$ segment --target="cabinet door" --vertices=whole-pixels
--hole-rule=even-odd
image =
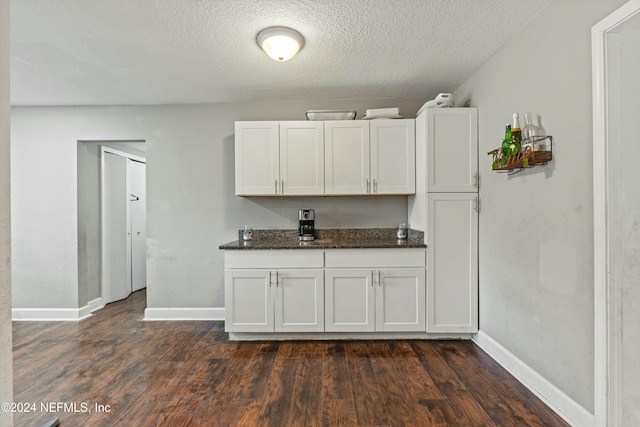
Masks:
[[[376,331],[395,332],[425,332],[425,307],[426,303],[425,294],[425,268],[399,268],[397,269],[385,269],[374,271],[374,281],[376,281]]]
[[[374,316],[375,304],[375,290],[372,279],[373,271],[369,269],[325,269],[325,332],[371,332],[375,330],[375,320]]]
[[[325,194],[338,194],[345,195],[366,194],[371,190],[369,155],[369,122],[361,120],[355,121],[325,121]]]
[[[373,120],[370,124],[370,143],[371,193],[384,194],[415,194],[415,171],[416,167],[415,154],[415,121],[411,119],[403,119],[401,120]]]
[[[261,121],[257,122],[235,122],[235,175],[236,195],[271,195],[279,193],[279,123],[272,121]]]
[[[324,332],[324,275],[322,269],[291,269],[276,271],[275,284],[275,332]]]
[[[324,195],[324,132],[323,121],[288,121],[280,123],[280,194],[287,195]]]
[[[427,109],[426,119],[427,175],[427,192],[477,192],[478,156],[477,125],[477,110],[473,108],[455,108],[435,109]]]
[[[430,193],[428,200],[427,261],[427,332],[448,332],[452,333],[477,332],[478,328],[478,230],[477,193]]]
[[[225,332],[274,332],[274,316],[272,296],[270,290],[269,271],[261,269],[227,269],[225,273]]]

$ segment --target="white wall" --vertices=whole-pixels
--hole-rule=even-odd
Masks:
[[[0,0],[0,402],[12,402],[13,398],[12,353],[11,293],[11,275],[10,256],[11,252],[10,225],[10,126],[9,67],[9,0]],[[12,416],[10,412],[0,411],[0,425],[5,426],[12,425]]]
[[[500,145],[506,123],[510,122],[512,113],[530,111],[542,115],[544,127],[554,138],[554,160],[549,164],[512,176],[492,172],[490,156],[481,158],[480,271],[480,329],[588,411],[593,412],[594,366],[592,161],[591,72],[590,27],[621,5],[624,0],[555,0],[537,16],[454,93],[457,100],[470,99],[471,105],[479,107],[479,142],[481,155]]]
[[[621,362],[622,374],[622,421],[625,426],[640,426],[640,365],[637,358],[640,353],[640,341],[638,337],[638,325],[640,325],[640,291],[638,280],[640,276],[640,198],[638,187],[640,180],[640,169],[637,164],[640,157],[640,144],[638,138],[638,120],[640,116],[640,106],[637,102],[640,98],[640,31],[628,31],[616,35],[617,46],[618,70],[617,110],[619,114],[617,126],[617,140],[612,173],[616,175],[616,181],[619,186],[614,193],[611,210],[619,213],[619,218],[612,220],[618,227],[616,233],[620,238],[621,244],[619,248],[612,248],[612,261],[618,263],[619,276],[612,279],[620,281],[622,312],[622,358]]]
[[[374,100],[274,102],[269,103],[121,107],[17,107],[12,110],[12,124],[13,258],[13,308],[76,308],[84,303],[79,298],[90,291],[79,292],[78,276],[77,175],[78,141],[115,140],[146,140],[148,208],[148,286],[148,307],[223,307],[223,255],[217,246],[237,238],[237,230],[247,223],[256,228],[295,228],[297,224],[297,209],[303,207],[316,208],[316,227],[392,227],[406,220],[406,197],[262,199],[239,198],[234,195],[234,120],[304,120],[304,111],[311,109],[357,108],[361,117],[366,108],[397,106],[405,116],[412,117],[425,100],[378,99]]]
[[[78,199],[77,203],[78,211],[77,215],[78,221],[78,302],[79,306],[84,306],[90,301],[100,297],[100,221],[100,143],[77,142],[77,165]]]

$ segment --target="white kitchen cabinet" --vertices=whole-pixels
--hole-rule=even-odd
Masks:
[[[458,333],[471,333],[478,332],[478,194],[472,193],[430,193],[428,197],[427,216],[428,229],[426,234],[427,252],[427,332]]]
[[[370,142],[371,194],[415,194],[415,121],[411,119],[396,119],[394,120],[372,120],[370,124]]]
[[[279,182],[279,123],[275,121],[258,121],[254,122],[235,122],[235,189],[237,195],[272,195],[277,194]]]
[[[297,269],[287,270],[275,270],[275,322],[274,326],[275,332],[324,332],[324,271],[320,269]]]
[[[262,269],[236,269],[225,271],[225,330],[229,332],[273,332],[275,323],[273,297],[270,289],[269,276],[269,271]]]
[[[324,128],[322,122],[302,121],[258,121],[256,122],[235,122],[235,161],[236,195],[324,195]]]
[[[373,285],[373,269],[325,269],[325,331],[330,332],[370,332],[375,331],[375,289]]]
[[[324,128],[322,122],[306,121],[287,121],[280,123],[280,195],[324,195]]]
[[[376,250],[352,250],[326,251],[325,259],[325,330],[335,332],[425,332],[425,250]],[[344,268],[348,266],[358,268]]]
[[[325,121],[325,193],[339,195],[380,194],[415,194],[415,124],[413,119],[399,119],[401,120],[343,121]]]
[[[416,195],[408,198],[408,219],[411,228],[424,231],[427,249],[427,333],[472,333],[478,331],[478,221],[479,191],[477,125],[477,108],[446,108],[442,109],[425,109],[416,119]]]
[[[371,188],[369,154],[370,147],[369,138],[369,121],[359,120],[347,120],[343,121],[325,121],[325,193],[336,195],[356,195],[369,193]]]
[[[426,160],[419,159],[417,168],[426,167],[426,191],[430,193],[435,192],[477,192],[479,184],[478,165],[477,120],[477,108],[430,108],[423,111],[416,119],[416,127],[423,130],[420,138],[416,140],[416,144],[427,146],[418,150],[426,154]]]
[[[230,251],[225,254],[225,330],[229,332],[322,332],[324,328],[324,285],[323,256],[322,251],[290,251]]]
[[[377,270],[378,277],[376,291],[376,331],[391,332],[425,332],[425,268],[400,268],[394,269],[386,268]]]

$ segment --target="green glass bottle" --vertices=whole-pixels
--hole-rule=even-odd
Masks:
[[[511,125],[507,124],[505,128],[505,135],[504,139],[502,143],[501,156],[501,164],[504,165],[506,164],[507,158],[510,154],[511,150],[510,145],[511,145],[512,133]]]

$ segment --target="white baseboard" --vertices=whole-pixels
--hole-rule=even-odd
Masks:
[[[104,307],[102,297],[100,297],[95,299],[88,302],[86,307],[88,307],[89,312],[92,313],[95,311]]]
[[[485,333],[481,331],[472,339],[476,344],[524,385],[567,422],[574,426],[593,426],[595,422],[594,415],[577,403],[546,379],[530,367]]]
[[[225,308],[208,307],[210,308],[145,308],[144,320],[152,321],[175,320],[225,320]]]
[[[78,308],[12,308],[12,321],[79,321],[91,316],[93,311],[103,307],[102,298],[97,298],[88,302],[85,306]]]

